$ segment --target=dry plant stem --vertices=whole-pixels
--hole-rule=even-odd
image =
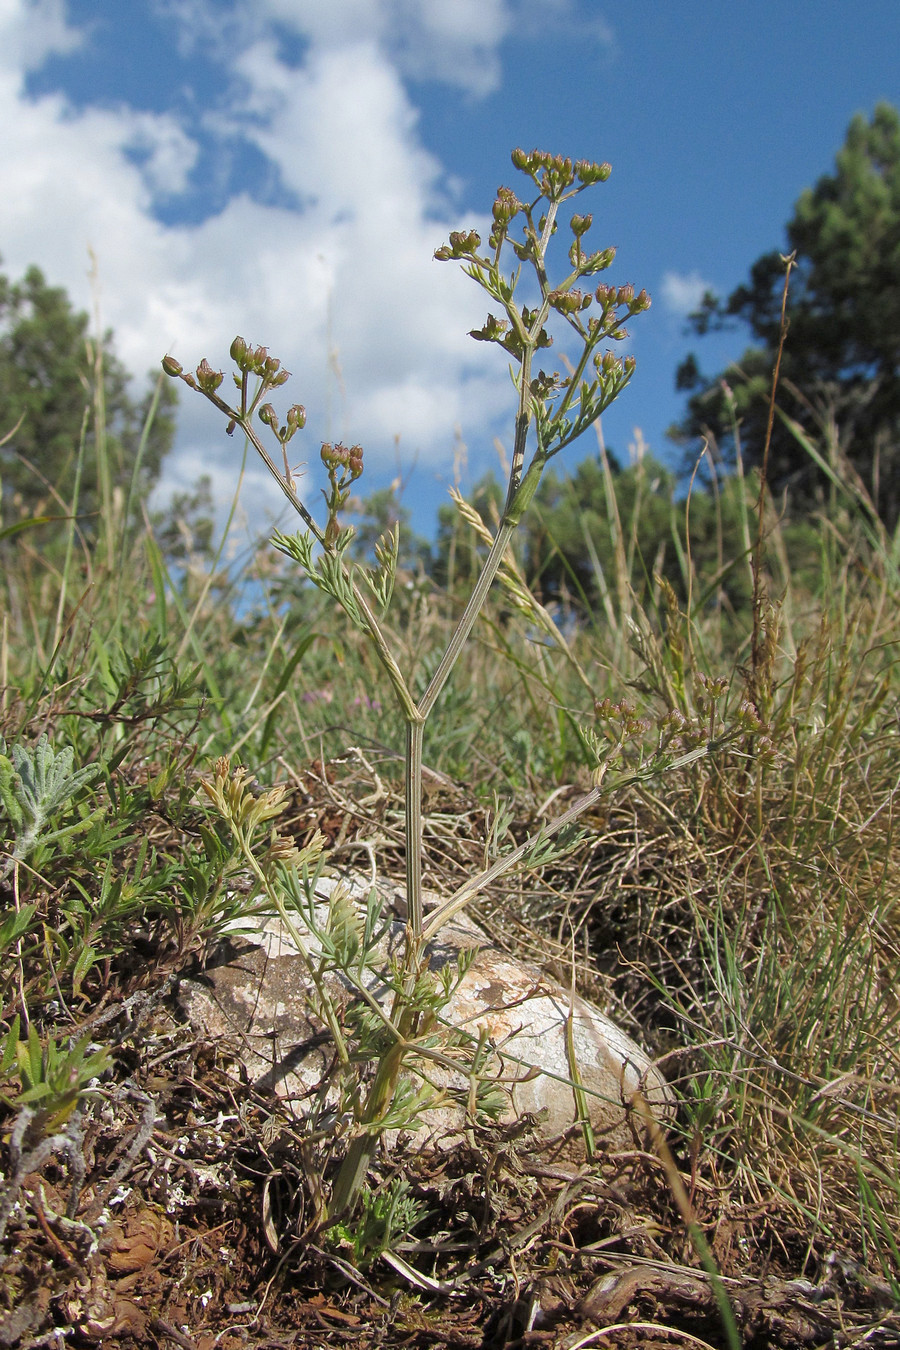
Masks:
[[[661,1128],[642,1093],[638,1092],[634,1099],[634,1104],[648,1134],[654,1151],[661,1162],[674,1198],[691,1241],[704,1268],[709,1276],[722,1321],[726,1340],[731,1350],[741,1350],[742,1340],[731,1304],[713,1255],[685,1187],[683,1179]]]
[[[680,1328],[659,1323],[639,1321],[630,1321],[608,1325],[592,1332],[570,1346],[570,1350],[586,1350],[606,1338],[622,1332],[631,1335],[638,1330],[666,1336],[699,1347],[703,1350],[714,1350],[710,1343]]]
[[[781,307],[779,338],[772,378],[765,436],[760,474],[759,497],[757,507],[757,531],[755,547],[751,563],[753,582],[752,609],[752,666],[755,674],[760,662],[760,643],[759,638],[762,621],[763,595],[761,574],[768,464],[775,414],[775,403],[783,352],[788,330],[787,304],[791,272],[795,264],[795,252],[783,258],[786,267]]]

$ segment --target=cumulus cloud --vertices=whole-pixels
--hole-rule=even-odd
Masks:
[[[34,261],[84,309],[99,299],[100,322],[115,329],[117,351],[132,371],[153,369],[167,350],[189,365],[203,356],[223,365],[234,333],[269,346],[294,373],[293,394],[311,408],[311,432],[364,440],[370,460],[393,461],[397,436],[407,454],[444,462],[458,423],[472,436],[512,400],[501,361],[491,378],[466,331],[484,320],[482,298],[456,267],[435,263],[432,253],[453,228],[487,223],[457,216],[440,163],[422,149],[413,107],[386,36],[406,13],[417,19],[407,36],[407,58],[429,34],[442,31],[446,60],[453,51],[468,53],[474,69],[504,33],[502,0],[482,1],[476,41],[456,10],[449,17],[437,3],[366,2],[356,9],[357,40],[347,43],[330,26],[336,10],[353,19],[354,0],[306,8],[308,45],[300,62],[283,57],[270,23],[293,17],[295,7],[269,0],[253,7],[255,35],[225,67],[228,112],[209,110],[204,126],[183,125],[175,113],[94,106],[75,108],[62,93],[28,97],[24,72],[52,51],[68,50],[91,37],[68,29],[62,3],[0,0],[0,116],[17,134],[7,139],[0,171],[0,243],[5,271],[17,276]],[[285,204],[269,205],[240,192],[200,223],[167,223],[158,206],[185,189],[208,135],[243,139],[267,158],[285,189]],[[173,484],[197,461],[213,468],[206,445],[222,443],[221,429],[200,399],[183,397],[176,451],[166,469]],[[171,21],[199,24],[203,7],[194,1],[169,6]],[[96,258],[99,290],[91,293],[90,256]],[[332,372],[337,361],[343,374],[340,389]],[[331,426],[319,411],[331,403]]]
[[[198,161],[199,147],[183,130],[171,120],[147,114],[132,113],[128,118],[132,131],[129,139],[123,142],[122,149],[140,166],[145,184],[157,198],[164,198],[179,195],[187,189],[190,173]]]
[[[33,70],[41,66],[48,56],[70,53],[83,43],[83,33],[68,26],[64,0],[31,0],[30,4],[19,0],[0,0],[0,30],[3,34],[3,47],[0,56],[0,66],[9,69]]]
[[[275,31],[294,34],[321,52],[345,47],[351,34],[354,42],[374,44],[401,75],[421,80],[438,80],[480,97],[498,88],[501,72],[498,47],[514,25],[516,7],[507,0],[387,0],[332,0],[327,4],[298,5],[295,0],[258,0],[252,5],[224,5],[221,0],[156,0],[156,8],[180,24],[182,43],[188,46],[214,46],[222,53],[238,50]],[[570,0],[553,0],[553,4],[567,7]],[[545,0],[526,0],[526,9]]]
[[[562,22],[574,0],[331,0],[329,5],[297,5],[295,0],[258,0],[251,6],[214,0],[151,0],[174,45],[217,62],[220,92],[215,104],[197,94],[179,107],[157,111],[89,102],[76,105],[61,92],[30,96],[25,80],[47,57],[90,45],[93,28],[73,28],[63,0],[0,0],[0,119],[17,133],[6,141],[0,168],[0,243],[5,271],[17,276],[34,261],[84,309],[98,307],[100,324],[115,329],[117,351],[129,369],[143,374],[170,351],[187,366],[204,356],[224,367],[233,335],[267,345],[295,375],[289,392],[311,410],[307,447],[319,436],[363,441],[369,463],[394,466],[398,437],[403,457],[445,465],[458,427],[467,438],[490,438],[513,399],[504,362],[466,336],[484,321],[484,297],[453,265],[435,263],[432,253],[454,227],[489,229],[487,220],[460,214],[442,164],[423,147],[407,78],[447,81],[474,98],[497,86],[500,46],[510,30],[547,2]],[[181,486],[198,463],[215,474],[223,491],[233,479],[238,448],[225,440],[210,408],[183,392],[176,449],[165,466],[165,483]],[[278,189],[263,200],[246,190],[226,192],[208,209],[178,214],[179,194],[196,189],[197,168],[210,175],[238,146],[262,159]],[[91,257],[100,281],[92,290]]]
[[[698,309],[705,293],[713,288],[709,282],[700,277],[699,273],[681,274],[670,270],[663,275],[661,286],[661,294],[664,305],[669,312],[680,317],[684,317]]]

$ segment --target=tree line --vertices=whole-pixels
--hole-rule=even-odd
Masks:
[[[786,226],[786,242],[753,262],[747,279],[726,297],[706,293],[688,328],[699,339],[713,331],[749,332],[750,342],[739,359],[720,372],[704,373],[694,352],[681,363],[674,380],[687,399],[684,417],[668,432],[682,459],[674,470],[645,455],[625,464],[613,455],[589,455],[567,478],[550,472],[543,482],[522,538],[522,558],[530,579],[546,595],[595,601],[600,587],[626,563],[637,587],[659,566],[685,576],[685,549],[698,567],[721,569],[722,596],[739,604],[746,582],[740,569],[728,571],[721,540],[734,538],[764,459],[772,370],[781,337],[786,258],[792,258],[777,409],[766,462],[767,482],[783,514],[785,538],[801,566],[812,512],[828,510],[834,475],[850,475],[891,532],[900,523],[900,113],[880,103],[871,118],[854,116],[832,170],[801,195]],[[15,516],[60,515],[79,473],[78,522],[89,535],[100,505],[96,457],[89,452],[101,426],[115,485],[128,486],[139,456],[139,500],[154,486],[175,434],[172,385],[135,397],[110,333],[91,341],[88,316],[74,309],[66,293],[32,266],[18,282],[0,274],[0,502],[5,525]],[[434,545],[411,535],[403,505],[386,489],[360,505],[359,546],[364,552],[396,518],[406,527],[408,555],[443,584],[473,564],[455,529],[453,508],[442,508]],[[191,516],[201,545],[211,537],[208,482],[173,502],[163,529],[171,552],[179,549],[178,515]],[[490,476],[476,485],[470,500],[489,519],[500,492]],[[704,444],[707,450],[687,507],[674,511]],[[100,371],[103,407],[84,416]],[[142,434],[153,397],[160,399],[147,436]]]

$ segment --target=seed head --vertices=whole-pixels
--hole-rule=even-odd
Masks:
[[[521,204],[511,189],[501,186],[498,190],[492,209],[493,219],[498,225],[507,225],[521,209]]]
[[[569,291],[553,290],[547,296],[548,303],[558,312],[565,315],[575,314],[589,307],[592,302],[593,298],[590,294],[585,294],[579,290],[573,289]]]
[[[444,261],[469,257],[473,255],[481,244],[481,239],[477,231],[473,230],[468,232],[460,231],[451,231],[449,238],[449,245],[445,245],[436,250],[434,256],[436,260]]]
[[[576,162],[574,169],[579,180],[585,187],[598,182],[606,182],[611,173],[612,167],[608,162],[598,163],[581,160]]]
[[[490,313],[482,330],[471,330],[469,335],[478,341],[500,341],[509,327],[508,321],[499,319]]]
[[[215,393],[224,379],[223,373],[214,371],[205,357],[196,370],[196,380],[201,391],[208,394]]]
[[[355,481],[361,474],[363,470],[363,451],[361,446],[355,445],[348,448],[341,443],[334,444],[328,443],[323,443],[320,452],[320,456],[324,465],[331,471],[343,468],[348,469],[351,481]]]

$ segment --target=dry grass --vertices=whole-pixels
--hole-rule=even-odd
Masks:
[[[699,575],[682,605],[658,582],[645,606],[610,578],[603,617],[575,631],[571,647],[535,641],[535,615],[514,606],[507,586],[434,714],[425,763],[426,886],[446,891],[541,821],[557,814],[590,782],[589,728],[614,745],[607,799],[571,853],[539,874],[515,873],[476,910],[493,938],[578,986],[654,1050],[682,1100],[669,1144],[688,1212],[674,1193],[664,1160],[635,1151],[587,1170],[553,1174],[535,1164],[526,1141],[484,1136],[454,1159],[383,1159],[373,1174],[373,1191],[402,1175],[426,1216],[396,1242],[396,1253],[439,1291],[382,1262],[354,1270],[349,1253],[308,1238],[309,1177],[325,1166],[273,1100],[259,1098],[236,1071],[224,1045],[202,1045],[180,1023],[171,999],[171,976],[199,961],[242,900],[235,860],[216,856],[194,795],[197,768],[216,752],[237,754],[263,779],[293,789],[290,826],[299,843],[321,827],[338,863],[359,861],[362,846],[398,880],[403,873],[400,736],[378,705],[376,673],[369,657],[303,595],[236,621],[225,582],[166,593],[167,579],[148,535],[117,560],[118,589],[80,585],[75,562],[68,573],[36,573],[37,553],[10,578],[2,666],[4,735],[32,745],[40,732],[73,746],[77,765],[105,762],[99,781],[65,808],[61,821],[83,820],[103,806],[106,818],[29,858],[4,896],[5,916],[35,906],[31,924],[1,954],[6,1031],[26,1003],[35,1027],[61,1044],[83,1031],[111,1050],[113,1070],[78,1120],[71,1149],[23,1172],[18,1206],[9,1217],[0,1287],[4,1344],[45,1344],[50,1326],[67,1319],[83,1340],[113,1335],[130,1344],[571,1346],[603,1325],[601,1344],[652,1344],[650,1325],[723,1345],[716,1289],[698,1256],[692,1226],[700,1230],[749,1345],[892,1343],[899,1296],[897,654],[900,596],[886,541],[861,538],[850,519],[822,525],[822,582],[814,591],[793,583],[780,562],[777,527],[768,539],[774,600],[754,627],[749,615],[728,615]],[[393,625],[401,658],[424,679],[445,635],[454,599],[424,585],[401,595]],[[21,1084],[6,1065],[6,1178]],[[711,736],[718,750],[678,769],[663,762]],[[114,1222],[92,1251],[97,1215],[120,1184]],[[119,1332],[90,1330],[87,1287]],[[631,710],[596,720],[594,701],[627,698]],[[80,582],[112,574],[95,557]],[[61,591],[80,598],[60,626]]]

